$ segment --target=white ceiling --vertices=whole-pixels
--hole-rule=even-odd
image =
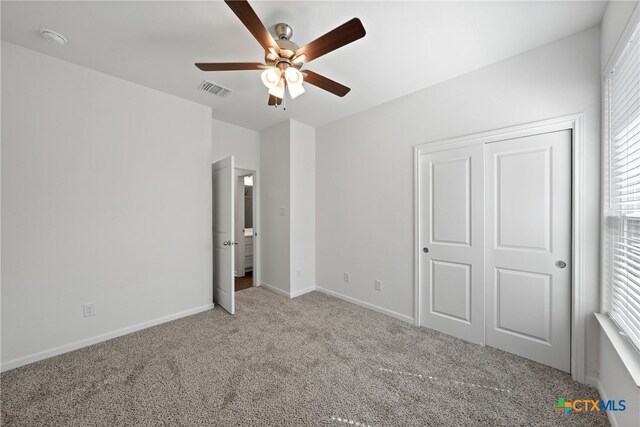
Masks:
[[[292,40],[302,45],[354,17],[360,17],[367,32],[366,37],[314,61],[304,67],[351,87],[352,91],[342,99],[308,84],[306,94],[287,103],[286,111],[267,106],[267,92],[257,71],[203,72],[194,67],[194,62],[262,62],[265,56],[258,43],[225,4],[220,1],[173,2],[131,1],[112,2],[2,1],[2,40],[6,41],[212,107],[215,118],[260,131],[288,117],[313,126],[325,124],[570,35],[598,24],[604,12],[605,2],[400,2],[252,1],[255,11],[270,30],[279,22],[286,22],[294,28]],[[232,93],[223,99],[200,91],[195,88],[205,78],[231,89]],[[39,27],[49,27],[64,34],[70,41],[66,46],[59,46],[43,40],[38,33]]]

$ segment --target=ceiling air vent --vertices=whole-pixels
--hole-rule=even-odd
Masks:
[[[220,97],[224,97],[228,95],[231,91],[230,89],[220,86],[214,83],[207,80],[204,80],[198,87],[198,89],[208,92]]]

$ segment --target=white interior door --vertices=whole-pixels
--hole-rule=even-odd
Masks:
[[[235,241],[234,234],[234,194],[235,180],[234,157],[232,156],[212,164],[212,201],[213,207],[212,211],[213,249],[213,299],[221,306],[231,314],[235,314],[234,285],[234,245]]]
[[[571,248],[571,131],[566,130],[487,144],[485,149],[486,241],[485,263],[486,313],[486,344],[570,372],[571,278],[570,274]]]
[[[420,156],[420,195],[420,252],[421,303],[420,324],[427,327],[476,343],[484,343],[484,320],[483,257],[484,246],[483,223],[483,148],[481,144],[472,147],[435,152],[425,153]]]

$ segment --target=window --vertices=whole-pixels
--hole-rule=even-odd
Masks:
[[[636,347],[640,349],[640,40],[639,25],[636,25],[627,44],[621,52],[612,70],[606,77],[604,83],[604,124],[606,145],[604,170],[606,182],[604,194],[604,243],[603,247],[606,309],[611,317]]]

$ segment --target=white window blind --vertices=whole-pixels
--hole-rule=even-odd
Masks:
[[[607,161],[605,167],[608,177],[608,187],[605,196],[605,234],[605,244],[603,248],[607,268],[608,306],[609,314],[631,341],[640,349],[640,34],[638,25],[633,32],[628,43],[621,53],[612,71],[605,81],[605,135],[608,145]]]

